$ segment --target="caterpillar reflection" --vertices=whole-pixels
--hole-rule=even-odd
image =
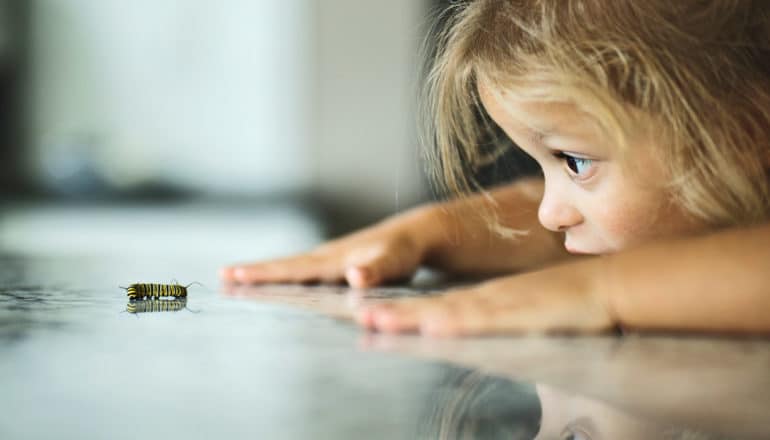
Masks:
[[[193,284],[201,284],[196,282],[183,286],[178,284],[142,283],[135,283],[131,284],[127,287],[120,287],[126,290],[127,295],[130,300],[143,299],[147,298],[154,299],[167,297],[182,298],[187,298],[187,288]]]
[[[126,307],[126,312],[134,314],[153,312],[176,312],[187,308],[187,298],[180,298],[182,299],[166,300],[155,299],[145,300],[130,300]]]

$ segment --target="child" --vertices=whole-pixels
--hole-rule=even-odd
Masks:
[[[424,101],[429,111],[429,139],[435,147],[431,162],[447,188],[459,196],[453,201],[420,207],[343,238],[334,240],[307,254],[270,262],[234,266],[221,270],[224,280],[245,283],[346,280],[353,287],[368,287],[410,276],[420,264],[462,274],[505,276],[437,297],[408,299],[362,307],[356,314],[361,326],[387,332],[418,331],[436,336],[538,331],[599,332],[619,328],[653,331],[693,331],[747,333],[770,333],[770,19],[770,2],[736,1],[477,0],[459,5],[439,45]],[[468,196],[474,185],[466,173],[487,159],[478,146],[493,122],[541,165],[543,176]]]

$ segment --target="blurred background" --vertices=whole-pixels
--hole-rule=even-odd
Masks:
[[[436,15],[449,4],[449,0],[391,0],[387,2],[351,0],[137,0],[0,0],[0,181],[4,212],[0,221],[0,246],[7,251],[22,253],[97,253],[108,249],[139,252],[147,245],[181,243],[231,259],[258,258],[267,236],[274,240],[265,255],[294,252],[432,198],[416,141],[415,97],[420,83],[420,48]]]

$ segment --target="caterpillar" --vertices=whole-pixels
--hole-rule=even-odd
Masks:
[[[166,300],[153,299],[147,300],[130,300],[126,307],[126,312],[134,314],[153,312],[176,312],[186,308],[187,302],[187,298],[180,298],[182,299]]]
[[[156,299],[165,297],[186,298],[187,296],[187,288],[193,284],[200,284],[195,282],[184,286],[178,284],[142,283],[135,283],[131,284],[127,287],[120,287],[126,291],[127,295],[130,300],[143,299],[147,298]]]

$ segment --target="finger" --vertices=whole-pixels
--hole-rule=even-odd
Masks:
[[[394,304],[389,307],[386,307],[376,312],[373,317],[374,325],[377,330],[386,333],[395,333],[416,332],[419,328],[419,323],[422,315],[426,309],[415,304]]]
[[[399,252],[386,249],[379,249],[364,256],[359,255],[350,259],[350,262],[345,272],[345,278],[352,287],[360,288],[364,288],[376,286],[392,280],[408,278],[413,274],[416,268],[416,261],[412,261],[412,258],[402,256]]]
[[[364,288],[376,285],[377,283],[374,277],[374,271],[370,267],[363,265],[348,268],[345,272],[345,278],[349,285],[355,288]]]
[[[380,304],[365,306],[358,310],[355,317],[358,323],[366,328],[387,333],[413,332],[418,330],[422,316],[432,308],[440,306],[438,298],[420,299],[408,299],[385,302]]]
[[[446,337],[464,335],[472,335],[488,333],[495,328],[500,318],[501,309],[496,298],[504,295],[500,292],[493,296],[486,295],[483,291],[472,289],[453,292],[442,296],[444,307],[432,309],[422,317],[420,324],[420,334],[436,337]]]
[[[434,309],[423,315],[420,321],[419,328],[419,332],[423,335],[433,337],[447,337],[466,336],[486,334],[494,332],[495,326],[494,317],[490,314],[480,312],[481,308],[476,308],[469,304],[457,305],[453,306],[448,302],[446,307]]]
[[[490,292],[476,291],[460,295],[450,294],[445,298],[448,307],[432,310],[421,318],[420,332],[425,335],[439,337],[496,334],[598,333],[606,330],[611,327],[605,321],[594,319],[598,314],[586,311],[579,305],[561,301],[555,303],[536,299],[534,295],[507,295],[499,292],[492,296]]]
[[[233,267],[233,277],[236,282],[244,283],[300,282],[340,280],[343,276],[340,262],[335,258],[304,254],[303,255],[267,262]]]
[[[423,315],[420,322],[420,333],[427,336],[436,337],[447,337],[481,335],[504,333],[518,333],[542,330],[543,323],[527,295],[512,294],[496,291],[486,291],[483,287],[478,289],[472,289],[453,292],[443,296],[444,307],[433,309]]]
[[[374,307],[367,306],[358,309],[354,313],[354,318],[357,323],[361,326],[369,330],[375,330],[374,319]]]
[[[219,269],[218,274],[220,278],[224,281],[231,282],[235,281],[234,274],[234,270],[235,266],[227,266]]]
[[[356,316],[358,322],[364,327],[386,333],[395,333],[419,331],[421,334],[434,337],[444,337],[490,333],[495,332],[508,325],[521,325],[515,321],[506,320],[497,308],[497,304],[485,295],[469,290],[428,298],[412,298],[387,302],[362,308]]]

